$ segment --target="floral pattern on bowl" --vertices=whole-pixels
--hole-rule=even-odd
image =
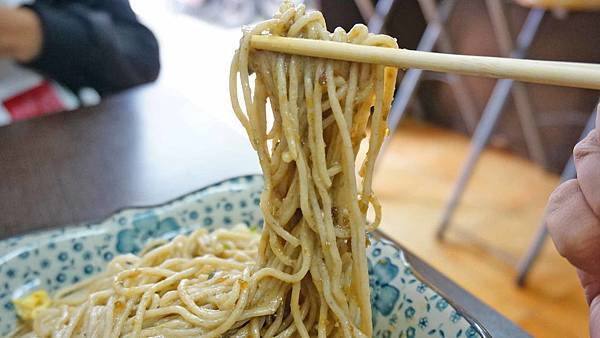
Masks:
[[[124,209],[101,221],[19,236],[0,241],[0,335],[6,335],[14,328],[17,320],[11,299],[22,296],[36,289],[43,288],[51,292],[79,281],[101,271],[115,255],[139,251],[148,240],[159,238],[171,238],[180,233],[189,233],[200,226],[211,230],[217,227],[244,223],[251,227],[262,227],[259,205],[263,182],[261,176],[246,176],[228,180],[200,190],[159,206]],[[372,244],[368,249],[369,270],[374,331],[375,337],[443,337],[470,338],[486,336],[485,332],[469,317],[453,306],[425,282],[416,277],[400,249],[393,243],[374,234],[371,239]]]

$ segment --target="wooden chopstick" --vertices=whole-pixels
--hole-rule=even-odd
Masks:
[[[261,35],[254,35],[251,40],[252,48],[276,52],[339,60],[386,65],[404,69],[411,68],[417,68],[431,71],[497,78],[506,78],[526,82],[600,90],[600,64],[594,64],[505,58],[499,57],[474,56],[415,51],[404,49],[396,49],[358,45],[328,41],[280,37]]]

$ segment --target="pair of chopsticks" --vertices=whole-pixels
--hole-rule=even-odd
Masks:
[[[256,35],[251,38],[251,48],[276,52],[322,58],[383,65],[397,67],[402,69],[415,68],[431,71],[497,78],[504,78],[533,83],[600,90],[600,64],[596,64],[518,59],[497,57],[475,56],[437,53],[349,44],[330,41],[280,37],[261,35]]]

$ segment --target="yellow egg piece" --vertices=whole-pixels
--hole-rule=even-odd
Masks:
[[[26,321],[35,319],[38,310],[48,308],[51,303],[51,298],[45,290],[38,290],[28,295],[18,299],[13,299],[13,303],[15,306],[17,314],[22,320]]]

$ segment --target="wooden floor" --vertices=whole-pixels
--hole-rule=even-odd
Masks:
[[[501,151],[489,150],[485,152],[450,228],[448,239],[441,244],[434,239],[435,229],[468,150],[468,139],[452,132],[413,123],[399,130],[385,154],[375,178],[375,191],[383,205],[384,221],[382,229],[469,291],[515,322],[536,337],[587,337],[587,308],[573,269],[555,251],[551,241],[547,242],[525,288],[517,288],[514,283],[516,261],[529,245],[543,213],[547,198],[558,182],[558,177],[544,172],[529,162]]]

